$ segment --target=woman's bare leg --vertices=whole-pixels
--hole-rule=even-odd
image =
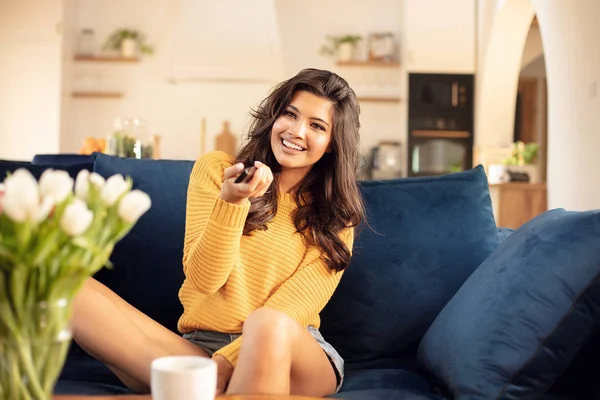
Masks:
[[[337,384],[335,372],[326,354],[311,334],[293,319],[283,312],[267,307],[263,307],[253,312],[244,323],[243,332],[244,337],[237,364],[227,390],[227,394],[290,394],[320,397],[333,394]]]
[[[129,304],[105,286],[90,277],[75,298],[73,322],[73,335],[76,342],[94,357],[107,364],[127,386],[136,391],[145,392],[149,391],[151,362],[156,358],[171,355],[196,355],[208,357],[206,353],[188,341],[159,324]]]

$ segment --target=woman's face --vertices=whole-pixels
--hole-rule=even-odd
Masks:
[[[316,162],[327,152],[331,152],[331,143],[334,111],[332,102],[325,98],[320,97],[306,91],[297,91],[293,96],[291,102],[274,123],[271,134],[271,147],[276,159],[280,165],[282,173],[293,171],[304,177]]]

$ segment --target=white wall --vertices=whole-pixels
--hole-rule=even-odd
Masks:
[[[286,75],[290,76],[307,67],[320,68],[332,70],[344,77],[359,95],[396,95],[406,99],[407,92],[404,65],[393,69],[360,66],[338,67],[332,58],[321,55],[319,51],[325,40],[326,35],[358,34],[364,37],[357,50],[357,58],[366,60],[368,35],[372,32],[391,32],[395,34],[399,44],[404,45],[402,26],[403,0],[374,0],[370,2],[337,0],[309,0],[300,2],[284,0],[277,0],[277,5],[279,28],[281,33],[282,51]],[[365,156],[380,140],[399,140],[406,146],[406,102],[396,103],[378,103],[362,102],[361,107],[361,147]]]
[[[213,81],[205,72],[203,60],[219,59],[219,38],[228,32],[237,32],[227,21],[233,21],[225,15],[218,18],[213,15],[212,24],[208,26],[205,14],[198,17],[204,23],[197,25],[206,29],[204,43],[212,44],[212,48],[194,49],[198,54],[194,57],[186,57],[181,51],[182,45],[181,29],[190,12],[198,12],[202,9],[185,9],[187,1],[158,0],[151,2],[132,0],[125,2],[114,0],[79,0],[76,22],[77,30],[86,27],[94,29],[98,49],[116,28],[127,27],[141,30],[155,47],[156,53],[136,64],[74,63],[72,75],[64,78],[69,79],[74,90],[91,90],[124,91],[123,99],[69,99],[71,114],[64,123],[64,140],[60,149],[66,152],[78,151],[85,136],[106,137],[112,130],[113,121],[117,117],[139,117],[147,120],[149,132],[159,134],[161,138],[161,153],[164,158],[195,159],[200,155],[200,135],[201,119],[206,118],[207,135],[204,148],[208,151],[214,149],[214,137],[221,131],[223,121],[228,120],[232,131],[241,137],[249,120],[249,110],[266,96],[275,81],[250,79],[244,83],[244,76],[238,74],[236,83]],[[252,15],[245,14],[247,25],[253,23]],[[210,7],[210,2],[202,1],[197,6]],[[186,78],[178,83],[172,83],[172,78]],[[265,59],[261,53],[256,53],[257,60]],[[265,14],[264,10],[256,8],[255,12]],[[266,8],[270,1],[261,1]],[[218,79],[232,76],[211,76]],[[239,20],[234,25],[241,29]],[[77,49],[71,48],[71,57]],[[242,69],[245,65],[238,63],[238,68]]]
[[[600,103],[598,97],[598,85],[600,78],[600,47],[596,39],[600,36],[600,1],[563,1],[533,0],[538,18],[544,46],[548,87],[548,199],[550,208],[562,207],[575,210],[596,209],[600,208],[600,187],[597,183],[597,176],[600,171],[600,158],[598,154],[600,147]]]
[[[59,148],[59,134],[61,79],[61,49],[60,22],[62,18],[62,0],[47,0],[43,1],[27,0],[0,0],[0,158],[29,160],[34,154],[42,152],[57,152]]]
[[[113,0],[79,0],[78,27],[92,27],[99,43],[116,27],[127,26],[141,29],[156,46],[157,54],[136,65],[117,65],[78,63],[73,66],[72,86],[76,89],[114,89],[125,88],[125,96],[120,100],[70,99],[71,120],[64,123],[65,131],[62,151],[77,151],[86,136],[105,136],[110,132],[113,119],[118,116],[136,116],[146,118],[152,131],[163,135],[162,156],[170,158],[194,158],[198,156],[200,119],[206,116],[208,134],[206,149],[211,150],[214,144],[214,135],[220,131],[222,120],[230,120],[233,132],[242,135],[249,120],[249,109],[265,97],[276,82],[293,75],[303,68],[310,67],[332,69],[344,76],[358,92],[369,90],[376,92],[395,91],[404,98],[407,90],[401,82],[405,75],[402,69],[387,71],[387,77],[381,82],[377,82],[383,70],[365,68],[336,68],[332,59],[321,56],[319,50],[327,34],[361,33],[366,36],[369,32],[391,31],[401,37],[402,0],[378,0],[369,4],[357,1],[352,8],[343,0],[295,2],[277,0],[273,3],[277,21],[273,29],[274,41],[278,41],[279,55],[263,62],[266,70],[270,68],[277,70],[279,61],[283,70],[281,74],[268,73],[270,80],[249,83],[189,82],[185,80],[175,85],[167,82],[174,77],[184,78],[191,69],[181,68],[195,61],[198,65],[192,71],[202,71],[203,48],[211,47],[205,43],[189,43],[190,49],[200,46],[195,55],[186,56],[181,52],[181,42],[173,43],[173,36],[177,36],[178,16],[186,0],[172,2],[161,0],[148,4],[140,0],[132,0],[124,4]],[[406,103],[363,103],[362,108],[362,144],[365,153],[381,139],[406,139],[404,118]],[[239,27],[243,20],[253,26],[264,27],[266,23],[259,23],[233,6],[225,23],[223,19],[213,18],[218,26],[206,35],[217,48],[230,39],[240,39]],[[330,18],[342,9],[345,13],[343,18]],[[264,53],[256,56],[253,60],[265,59]],[[218,34],[217,29],[221,29],[229,39]],[[197,26],[206,28],[206,24],[199,21]],[[389,82],[396,86],[391,89],[386,86]],[[263,41],[273,39],[266,34]],[[238,67],[243,68],[246,64],[238,62]],[[198,2],[209,7],[210,2]]]
[[[410,72],[453,73],[473,73],[475,69],[476,45],[476,0],[454,0],[450,1],[428,0],[406,0],[405,4],[404,21],[405,26],[407,51],[406,56],[406,67]]]

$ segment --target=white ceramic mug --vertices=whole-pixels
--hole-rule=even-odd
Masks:
[[[217,365],[212,359],[196,356],[169,356],[155,359],[151,365],[151,391],[153,400],[214,400],[216,395],[217,373]]]

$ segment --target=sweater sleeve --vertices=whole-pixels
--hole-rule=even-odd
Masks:
[[[300,266],[297,272],[281,285],[269,298],[264,305],[285,312],[302,326],[307,327],[321,311],[325,306],[333,294],[344,273],[331,271],[321,256],[321,249],[313,246],[308,250],[306,263]],[[235,367],[242,342],[242,336],[231,343],[217,351],[214,355],[222,355]],[[354,228],[349,228],[340,236],[352,252],[354,238]]]
[[[239,259],[239,247],[244,225],[250,206],[250,202],[240,206],[226,202],[219,197],[224,175],[224,169],[232,165],[233,161],[232,157],[222,152],[212,152],[200,158],[194,165],[190,178],[187,196],[183,265],[185,276],[199,292],[209,295],[214,293],[225,284],[234,265]]]

